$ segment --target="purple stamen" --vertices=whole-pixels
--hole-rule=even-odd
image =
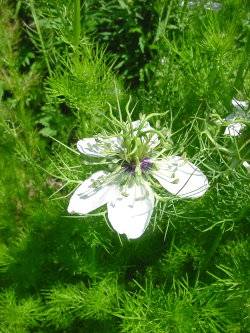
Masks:
[[[140,163],[140,167],[142,172],[146,172],[147,171],[152,167],[152,163],[149,158],[144,158]],[[124,168],[126,172],[133,173],[131,174],[135,173],[136,165],[136,163],[132,161],[130,162],[125,162],[123,165]]]
[[[124,167],[126,172],[133,173],[135,172],[136,167],[135,163],[132,162],[128,163],[130,162],[126,162],[123,164],[123,168]]]
[[[144,172],[149,170],[152,166],[152,163],[149,158],[144,158],[140,163],[141,170]]]

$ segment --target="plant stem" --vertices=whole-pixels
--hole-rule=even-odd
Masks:
[[[222,238],[224,232],[223,228],[219,228],[219,229],[215,237],[213,243],[212,241],[212,245],[208,251],[206,256],[204,260],[201,264],[200,266],[200,270],[205,270],[211,259],[215,253],[219,245]]]
[[[76,49],[78,48],[80,41],[81,30],[81,26],[80,19],[81,21],[80,4],[80,0],[75,0],[74,3],[74,18],[73,22],[74,40],[74,45]]]
[[[42,50],[47,67],[50,76],[52,73],[52,71],[49,62],[48,58],[47,53],[44,42],[40,28],[39,22],[37,17],[34,5],[33,0],[30,0],[30,4],[32,16],[33,16],[37,31],[40,41]]]

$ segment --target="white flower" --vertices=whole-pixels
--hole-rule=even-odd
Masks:
[[[195,0],[191,1],[187,1],[187,7],[191,9],[196,7],[201,6],[203,5],[205,9],[210,10],[217,11],[221,9],[222,8],[222,4],[218,2],[215,2],[211,1],[205,2],[201,0]],[[180,0],[180,5],[182,8],[185,4],[185,1],[183,0],[181,2]]]
[[[218,2],[214,2],[210,1],[204,4],[204,8],[208,10],[218,11],[222,8],[222,4]]]
[[[129,135],[121,135],[121,137],[87,138],[81,140],[77,142],[77,147],[80,152],[91,157],[104,157],[115,164],[115,168],[112,172],[100,171],[96,172],[82,183],[73,194],[70,200],[68,208],[68,213],[86,214],[106,204],[107,204],[108,216],[109,221],[114,229],[120,234],[124,234],[130,239],[135,239],[141,236],[147,227],[154,209],[156,195],[151,186],[152,179],[156,179],[162,187],[175,196],[183,198],[197,198],[202,196],[207,190],[209,185],[207,178],[198,167],[180,156],[154,157],[154,151],[160,142],[158,136],[148,122],[143,122],[137,121],[130,124],[128,131]]]
[[[235,137],[233,136],[239,136],[246,126],[244,123],[237,121],[237,119],[246,119],[247,117],[245,110],[247,110],[249,105],[247,101],[241,101],[234,98],[233,97],[232,104],[236,109],[236,111],[225,118],[226,122],[227,121],[231,123],[226,127],[224,134]]]
[[[191,8],[196,6],[197,4],[197,2],[195,1],[188,1],[187,4],[188,7]],[[180,1],[179,5],[182,7],[184,7],[185,3],[185,1],[183,0],[181,1]]]
[[[245,162],[244,160],[243,165],[247,170],[249,173],[250,171],[250,162],[249,164],[246,160]]]

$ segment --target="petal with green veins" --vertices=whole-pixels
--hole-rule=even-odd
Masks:
[[[157,162],[156,163],[157,170],[152,172],[153,177],[169,192],[173,194],[182,198],[197,198],[202,196],[207,190],[209,186],[207,177],[203,173],[200,169],[190,162],[178,156],[170,156],[169,158],[163,159]]]
[[[130,239],[134,239],[138,238],[143,234],[149,223],[154,207],[154,196],[153,192],[147,183],[141,181],[140,185],[135,183],[130,185],[125,188],[116,188],[114,197],[116,198],[108,203],[108,218],[113,228],[120,234],[124,234]]]
[[[246,126],[245,124],[234,122],[236,123],[233,123],[227,126],[224,132],[224,135],[227,135],[235,137],[235,136],[239,136]]]
[[[244,110],[248,108],[249,103],[246,101],[241,101],[234,98],[232,100],[232,105],[236,108],[240,110],[244,109],[242,110]]]
[[[90,177],[81,183],[81,184],[75,191],[71,197],[68,208],[68,212],[73,215],[74,213],[83,215],[88,213],[98,208],[107,203],[107,202],[111,197],[112,193],[113,185],[107,185],[106,180],[109,174],[103,171],[98,171],[90,176]]]
[[[86,155],[94,157],[109,157],[114,155],[118,153],[121,149],[122,139],[117,137],[105,138],[99,137],[101,138],[85,138],[77,142],[77,147],[80,152]]]

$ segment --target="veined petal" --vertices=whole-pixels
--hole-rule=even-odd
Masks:
[[[77,147],[80,152],[86,155],[94,157],[108,157],[113,155],[120,151],[121,147],[122,139],[117,137],[105,138],[99,137],[101,138],[85,138],[77,142]]]
[[[178,156],[172,156],[168,158],[160,160],[156,163],[158,170],[153,172],[152,174],[166,190],[173,194],[183,198],[197,198],[202,196],[207,190],[209,186],[207,177],[203,173],[200,169],[190,162],[185,160]]]
[[[232,105],[236,108],[240,110],[244,109],[243,110],[247,109],[249,105],[248,101],[241,101],[234,98],[232,100]]]
[[[79,214],[86,214],[100,207],[106,203],[109,199],[112,192],[112,185],[105,185],[105,178],[109,175],[103,171],[99,171],[93,174],[80,185],[73,194],[70,200],[68,208],[68,212],[72,214],[74,213]]]
[[[154,129],[154,128],[150,126],[149,122],[144,122],[144,125],[141,129],[140,127],[142,122],[139,120],[132,122],[132,126],[134,131],[135,136],[138,132],[139,127],[140,128],[140,132],[148,132],[146,134],[147,139],[143,139],[147,141],[148,139],[148,145],[152,148],[154,148],[159,145],[160,141],[157,134],[152,132]]]
[[[224,132],[224,135],[234,136],[238,136],[240,135],[242,131],[246,126],[245,124],[239,123],[235,122],[237,123],[233,123],[227,126]]]
[[[153,211],[154,205],[154,196],[153,192],[147,183],[144,182],[140,184],[135,183],[125,188],[121,188],[117,187],[115,194],[116,200],[111,200],[108,204],[108,218],[113,228],[120,234],[124,234],[130,239],[135,239],[140,237],[144,232],[149,223]]]

